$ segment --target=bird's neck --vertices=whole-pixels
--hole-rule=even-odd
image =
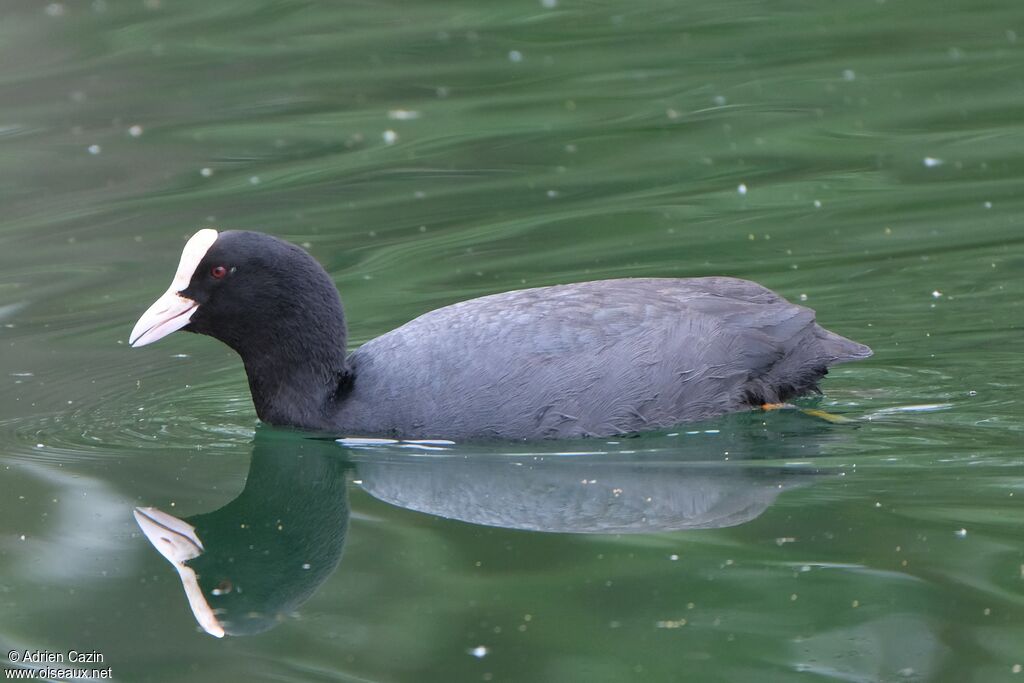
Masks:
[[[268,424],[309,429],[328,429],[335,405],[352,384],[352,375],[345,353],[346,338],[344,320],[342,318],[334,324],[326,324],[321,320],[314,326],[287,328],[280,334],[267,335],[262,339],[270,339],[273,343],[251,348],[237,349],[242,357],[249,383],[253,402],[260,420]]]

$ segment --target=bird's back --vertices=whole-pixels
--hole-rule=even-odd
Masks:
[[[336,427],[350,434],[394,434],[409,438],[555,438],[614,435],[698,420],[814,390],[829,364],[870,356],[870,349],[827,331],[815,324],[813,310],[792,304],[758,284],[730,277],[685,279],[617,279],[521,290],[473,299],[429,312],[359,348],[351,357],[356,377],[351,395],[341,404]]]

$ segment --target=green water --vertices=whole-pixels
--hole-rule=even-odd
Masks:
[[[4,0],[0,24],[0,644],[6,650],[99,651],[119,681],[1024,681],[1024,420],[1020,358],[1024,311],[1024,122],[1024,17],[1019,2],[614,2],[392,3]],[[754,279],[817,310],[823,325],[873,347],[874,358],[834,370],[817,405],[857,419],[857,426],[834,426],[794,413],[731,417],[640,439],[430,450],[390,445],[348,447],[258,428],[241,365],[228,348],[184,333],[137,351],[125,344],[135,319],[168,284],[186,236],[206,225],[263,230],[307,246],[335,278],[345,300],[353,341],[358,344],[439,305],[507,289],[606,277],[726,274]],[[261,634],[215,639],[198,629],[173,568],[146,541],[132,517],[133,506],[153,506],[185,519],[208,512],[243,556],[247,538],[224,530],[284,506],[288,549],[259,579],[298,595]],[[273,502],[245,509],[236,499],[246,484]],[[308,555],[315,582],[293,568]]]

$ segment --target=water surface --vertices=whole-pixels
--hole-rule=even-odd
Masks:
[[[1024,681],[1024,472],[1020,348],[1024,309],[1021,156],[1024,58],[1020,7],[1010,0],[937,7],[917,0],[834,5],[800,2],[442,2],[415,4],[117,1],[47,3],[9,0],[0,27],[0,324],[0,643],[9,649],[98,650],[118,681],[422,681]],[[331,272],[345,299],[353,344],[361,343],[439,305],[508,289],[606,277],[729,275],[751,278],[815,309],[823,325],[873,347],[874,359],[836,368],[813,405],[856,419],[856,426],[833,426],[797,413],[738,416],[635,439],[500,446],[339,445],[257,427],[241,366],[228,348],[184,333],[137,351],[125,345],[133,321],[166,286],[186,237],[202,226],[264,230],[304,245]],[[246,503],[245,485],[291,510],[293,498],[338,524],[288,527],[286,559],[320,547],[319,565],[258,568],[255,574],[296,595],[259,634],[216,639],[200,631],[173,568],[153,550],[132,517],[136,505],[223,528]],[[346,486],[306,496],[309,471],[292,463],[318,463]]]

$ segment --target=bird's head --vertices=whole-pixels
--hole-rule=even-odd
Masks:
[[[335,329],[341,304],[336,289],[327,273],[305,250],[277,238],[257,232],[202,229],[185,244],[172,284],[138,320],[129,338],[132,348],[148,345],[179,329],[209,335],[226,343],[244,356],[248,350],[271,351],[295,340],[322,333],[333,334],[332,345],[343,344],[344,331]]]

